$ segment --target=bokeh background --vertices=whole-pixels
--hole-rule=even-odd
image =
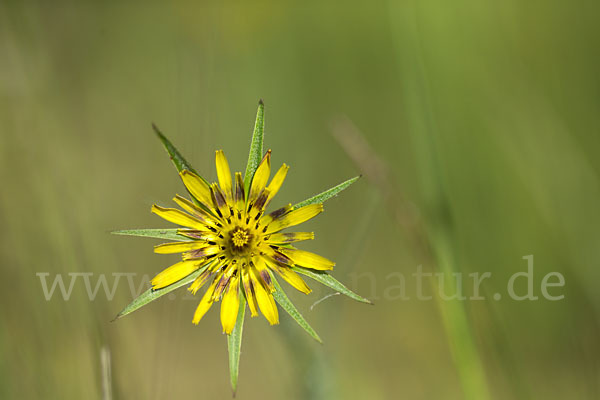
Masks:
[[[47,302],[37,273],[47,272],[49,285],[57,274],[91,271],[94,286],[100,274],[137,273],[136,286],[178,258],[151,253],[156,240],[109,235],[115,229],[169,226],[149,211],[152,203],[168,205],[172,195],[185,191],[149,124],[154,121],[204,176],[215,180],[214,149],[224,149],[236,171],[244,169],[258,98],[266,102],[266,147],[273,149],[273,164],[289,163],[292,168],[278,199],[294,203],[362,172],[365,178],[326,205],[326,212],[308,225],[318,236],[304,247],[336,260],[335,277],[374,301],[371,307],[338,295],[310,308],[331,291],[313,283],[310,297],[287,291],[325,342],[321,347],[282,313],[282,324],[272,329],[262,317],[245,321],[238,399],[531,399],[600,399],[600,240],[600,159],[599,2],[585,1],[377,1],[364,2],[78,2],[1,2],[0,9],[0,260],[2,268],[0,351],[0,398],[105,399],[107,382],[114,399],[230,399],[226,343],[214,308],[197,328],[190,323],[198,299],[189,299],[182,288],[174,299],[165,297],[116,322],[109,322],[133,298],[125,277],[109,301],[103,291],[91,302],[79,277],[67,302],[57,293]],[[411,275],[420,264],[427,271],[462,272],[468,295],[469,272],[493,273],[481,286],[485,301],[418,301]],[[553,270],[563,274],[566,286],[550,290],[564,300],[513,301],[505,295],[509,276],[527,268],[526,255],[534,255],[534,293],[539,297],[542,277]],[[399,273],[406,277],[406,301],[398,298]],[[103,374],[110,353],[111,377]],[[522,279],[516,287],[520,294],[528,288]],[[433,292],[433,280],[423,290]]]

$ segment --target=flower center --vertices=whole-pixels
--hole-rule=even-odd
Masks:
[[[250,239],[250,235],[246,230],[239,228],[238,228],[232,233],[231,237],[231,241],[234,247],[240,248],[244,246],[248,243]]]

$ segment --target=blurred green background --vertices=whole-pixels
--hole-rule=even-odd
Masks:
[[[180,289],[175,299],[165,297],[114,323],[109,322],[133,297],[124,277],[110,302],[102,290],[91,302],[79,277],[68,302],[58,292],[47,302],[37,273],[47,272],[49,285],[57,274],[93,272],[92,285],[100,274],[137,273],[136,286],[178,258],[152,254],[153,239],[110,236],[112,229],[169,226],[149,211],[152,203],[169,205],[172,195],[185,191],[149,124],[154,121],[204,176],[215,180],[214,149],[224,149],[234,170],[244,169],[258,98],[266,99],[266,147],[273,149],[273,165],[291,164],[289,176],[278,197],[279,203],[296,202],[361,172],[366,177],[326,205],[326,213],[310,223],[317,240],[304,246],[337,261],[334,275],[352,289],[374,300],[373,308],[338,295],[309,308],[330,291],[313,282],[310,297],[287,291],[325,342],[321,347],[282,313],[282,324],[272,329],[262,317],[245,321],[238,399],[459,399],[600,398],[599,188],[600,110],[599,2],[595,1],[404,1],[354,2],[188,2],[1,2],[0,7],[0,260],[2,268],[0,351],[0,398],[94,399],[103,397],[101,348],[109,349],[112,369],[111,388],[114,399],[230,398],[226,343],[214,308],[197,328],[190,323],[197,302]],[[492,272],[481,288],[486,301],[417,301],[411,275],[420,264],[427,270],[462,271],[468,293],[468,272]],[[509,276],[527,268],[522,256],[535,255],[534,292],[539,296],[542,277],[553,270],[564,275],[566,286],[549,291],[566,297],[559,301],[491,300],[492,293],[505,293]],[[407,301],[396,297],[399,273],[405,275]],[[517,292],[527,290],[522,280]]]

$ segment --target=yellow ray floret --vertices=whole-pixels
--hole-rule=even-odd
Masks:
[[[270,244],[277,244],[292,243],[301,241],[310,240],[314,239],[314,232],[291,232],[289,233],[277,233],[270,235],[265,238],[266,242]]]
[[[211,191],[209,185],[201,178],[197,175],[188,170],[182,170],[180,175],[184,184],[188,190],[196,199],[207,207],[211,208]]]
[[[274,196],[276,195],[283,183],[290,167],[285,164],[283,164],[272,179],[268,186],[270,193],[267,203],[269,203]]]
[[[239,276],[237,275],[231,277],[221,303],[221,320],[224,333],[229,334],[231,333],[235,325],[239,307]]]
[[[312,291],[298,274],[286,266],[281,266],[274,262],[269,263],[269,267],[275,271],[287,282],[293,287],[303,293],[308,294]]]
[[[250,268],[250,277],[253,285],[254,291],[258,305],[261,311],[270,324],[274,325],[279,323],[278,311],[272,296],[268,291],[263,285],[261,281],[255,268]]]
[[[177,242],[165,243],[158,245],[154,247],[154,252],[158,254],[169,254],[185,252],[186,251],[199,249],[208,245],[203,241],[190,241],[188,242]]]
[[[198,269],[201,264],[196,260],[194,261],[182,261],[175,264],[164,270],[152,279],[151,283],[154,290],[162,288],[170,285],[184,278],[192,273]]]
[[[248,199],[250,203],[254,202],[258,197],[260,193],[266,186],[268,179],[270,175],[270,157],[272,151],[268,150],[258,167],[253,177],[250,191]]]
[[[311,252],[306,251],[297,249],[281,248],[279,251],[283,254],[291,259],[295,265],[307,268],[318,270],[331,270],[335,266],[334,262],[326,258]]]
[[[208,226],[212,227],[216,226],[215,216],[211,214],[207,211],[198,206],[187,199],[177,194],[173,199],[179,206],[196,218]]]
[[[175,224],[187,227],[198,229],[205,229],[206,227],[202,222],[195,218],[179,210],[170,208],[164,208],[153,204],[151,211],[159,216],[164,219]]]
[[[213,302],[213,296],[214,290],[222,274],[217,274],[217,275],[205,293],[200,302],[196,310],[192,321],[194,324],[198,324],[202,318],[210,308]]]
[[[257,303],[249,273],[247,269],[242,269],[242,282],[246,295],[248,304],[252,317],[258,316],[257,307]]]
[[[216,167],[218,180],[222,191],[224,194],[227,201],[230,203],[233,197],[232,190],[232,182],[231,173],[228,162],[222,150],[216,151]]]
[[[286,228],[300,224],[314,217],[323,211],[323,204],[312,204],[293,210],[274,220],[267,226],[266,234],[278,232]]]

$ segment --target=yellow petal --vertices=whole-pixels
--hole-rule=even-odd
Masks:
[[[282,185],[288,172],[289,168],[286,164],[283,164],[272,179],[268,186],[268,188],[270,191],[269,197],[266,204],[268,204],[271,200],[277,193]]]
[[[271,222],[279,218],[292,210],[292,206],[293,205],[289,204],[276,210],[260,218],[260,225],[264,227],[268,226]]]
[[[201,178],[197,175],[188,170],[184,170],[180,172],[180,176],[184,184],[188,190],[196,199],[210,209],[212,204],[211,197],[211,191],[209,185]]]
[[[205,293],[200,302],[196,310],[192,321],[194,324],[198,324],[207,311],[208,311],[213,303],[212,299],[212,295],[217,282],[220,278],[220,274],[218,274],[213,281]]]
[[[186,213],[182,211],[176,209],[170,208],[164,208],[153,204],[151,211],[167,221],[183,226],[197,229],[202,230],[207,228],[202,222]]]
[[[226,267],[224,271],[222,271],[221,278],[216,286],[212,297],[213,301],[218,301],[222,295],[225,291],[231,278],[232,278],[233,272],[238,268],[232,263]]]
[[[210,214],[205,210],[199,207],[187,199],[177,194],[173,199],[179,206],[196,218],[202,222],[209,226],[216,227],[215,216]]]
[[[316,254],[306,251],[297,249],[279,248],[279,252],[290,258],[296,265],[307,268],[318,270],[331,270],[335,266],[334,262],[326,258]]]
[[[222,249],[217,245],[211,245],[204,247],[184,253],[182,258],[185,260],[199,259],[205,257],[211,256],[217,254]]]
[[[250,203],[254,202],[260,193],[266,186],[268,179],[270,175],[270,160],[271,150],[268,150],[258,167],[253,177],[250,191],[248,199]]]
[[[202,272],[194,281],[190,286],[188,289],[194,296],[198,290],[209,280],[212,273],[211,269],[209,268],[208,268]]]
[[[222,192],[216,183],[211,186],[212,191],[212,201],[217,211],[218,215],[224,218],[229,218],[231,211],[226,199]]]
[[[272,325],[279,323],[278,311],[273,298],[271,294],[265,288],[257,276],[257,272],[254,268],[250,268],[250,275],[255,293],[257,302],[260,309],[263,314],[268,321]]]
[[[260,256],[257,256],[252,259],[254,267],[255,267],[259,278],[268,290],[271,292],[275,291],[275,288],[272,282],[271,276],[269,272],[264,258]]]
[[[154,247],[154,252],[158,254],[169,254],[178,253],[201,248],[208,245],[203,241],[194,241],[165,243],[158,245]]]
[[[237,318],[239,306],[239,278],[237,274],[230,279],[226,292],[223,297],[221,307],[221,321],[223,329],[223,332],[229,335],[232,331],[235,325]]]
[[[234,204],[236,209],[240,212],[245,212],[245,202],[244,185],[242,175],[240,172],[236,172],[235,176],[235,180],[236,184],[235,193]],[[238,214],[239,218],[241,219],[244,217],[240,214]]]
[[[202,230],[186,229],[178,229],[176,234],[182,235],[195,240],[200,241],[208,242],[209,241],[216,241],[218,238],[218,234],[207,230],[200,231]]]
[[[266,201],[269,196],[269,189],[265,188],[260,194],[259,196],[252,205],[248,215],[255,220],[259,218],[262,214],[266,205]]]
[[[312,291],[311,290],[300,276],[295,272],[288,267],[282,266],[272,263],[268,265],[273,269],[287,282],[293,287],[303,293],[308,294]]]
[[[228,162],[222,150],[216,151],[216,167],[218,179],[221,189],[225,196],[226,200],[230,201],[233,197],[232,188],[232,183],[231,174]]]
[[[291,211],[276,219],[269,224],[265,233],[267,234],[281,231],[283,229],[300,224],[314,217],[323,211],[323,204],[311,204]]]
[[[202,263],[197,260],[191,261],[182,261],[171,266],[167,268],[154,277],[151,282],[152,286],[154,290],[163,288],[172,284],[184,278],[192,273],[198,269],[202,264]]]
[[[267,243],[273,244],[292,243],[301,241],[310,240],[314,239],[314,232],[292,232],[290,233],[277,233],[270,235],[265,239]]]
[[[254,317],[258,315],[257,308],[257,304],[249,274],[247,268],[244,268],[242,274],[242,282],[245,290],[247,302],[251,313],[251,316]]]

